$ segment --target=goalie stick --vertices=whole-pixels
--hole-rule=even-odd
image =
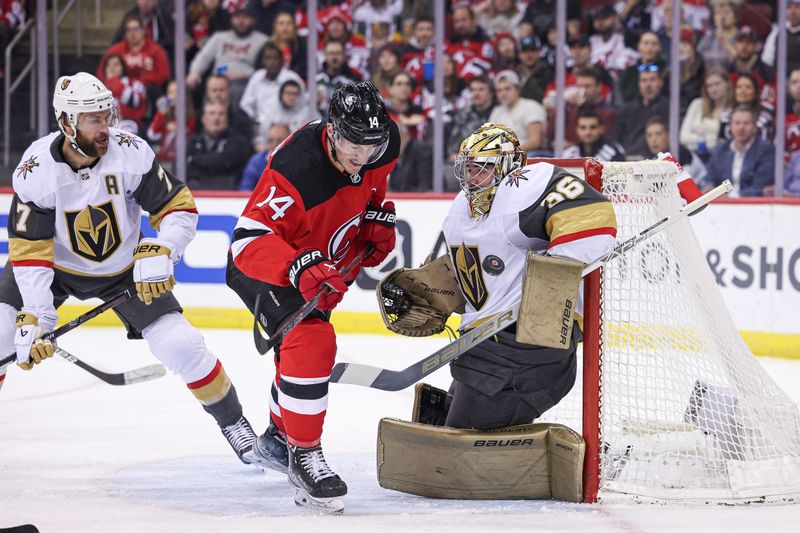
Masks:
[[[53,330],[42,335],[41,338],[47,340],[53,340],[76,328],[88,321],[113,308],[135,295],[134,289],[126,289],[126,290],[107,301],[84,313]],[[0,360],[0,367],[12,362],[16,357],[16,351],[8,356]]]
[[[359,385],[389,391],[398,391],[406,388],[455,359],[466,351],[517,321],[520,303],[518,303],[511,307],[494,315],[490,320],[462,335],[458,339],[402,370],[394,370],[354,363],[337,363],[333,369],[329,382]],[[683,207],[677,212],[664,218],[614,247],[612,251],[585,267],[582,272],[582,276],[589,274],[606,263],[618,257],[648,238],[682,220],[732,189],[731,181],[727,180],[720,185]]]
[[[261,313],[261,304],[262,293],[257,294],[254,306],[254,314],[253,335],[256,348],[259,354],[264,355],[278,343],[282,340],[284,336],[301,322],[315,309],[324,293],[330,292],[329,286],[325,285],[314,297],[290,315],[278,326],[275,334],[269,338],[265,338],[260,331],[262,327],[266,332],[266,320]],[[339,271],[343,278],[350,273],[372,252],[372,247],[368,246],[361,251]]]

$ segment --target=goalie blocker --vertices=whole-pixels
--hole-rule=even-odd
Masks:
[[[553,499],[571,502],[582,502],[582,474],[585,446],[580,435],[566,426],[555,424],[527,424],[492,430],[455,429],[420,422],[441,423],[446,415],[448,393],[425,384],[417,384],[412,423],[387,417],[379,422],[377,442],[377,467],[379,484],[385,488],[426,497],[453,499]]]

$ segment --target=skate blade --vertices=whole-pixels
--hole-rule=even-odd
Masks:
[[[344,506],[343,499],[339,497],[325,498],[316,498],[312,497],[305,491],[295,487],[295,492],[294,499],[297,506],[312,509],[329,514],[340,515],[344,513]]]

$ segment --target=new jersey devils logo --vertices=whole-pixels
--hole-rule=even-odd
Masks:
[[[360,215],[356,215],[341,226],[333,233],[328,245],[328,256],[335,264],[342,260],[350,249],[357,233],[358,233],[360,221]]]

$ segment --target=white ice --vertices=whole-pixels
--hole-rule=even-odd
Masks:
[[[332,385],[323,443],[329,463],[349,484],[344,516],[323,516],[295,507],[287,481],[279,474],[263,473],[239,463],[211,419],[176,377],[169,375],[155,381],[122,387],[106,385],[82,370],[57,357],[27,373],[11,368],[0,398],[0,528],[33,522],[42,533],[239,532],[425,531],[465,533],[483,531],[655,532],[692,531],[800,531],[800,505],[733,507],[679,507],[656,505],[593,505],[538,501],[449,501],[425,499],[382,489],[376,484],[375,447],[377,422],[384,415],[409,419],[412,390],[391,393],[344,385]],[[219,356],[237,388],[247,415],[258,432],[266,426],[268,389],[273,375],[271,358],[256,355],[249,333],[243,330],[205,330],[206,342]],[[155,362],[143,341],[127,341],[120,329],[83,327],[62,338],[61,346],[87,361],[108,371],[122,371]],[[340,335],[339,359],[401,369],[445,342],[441,340]],[[800,362],[759,358],[761,362],[795,401],[800,400]],[[429,381],[446,388],[450,380],[447,370],[442,370]]]

